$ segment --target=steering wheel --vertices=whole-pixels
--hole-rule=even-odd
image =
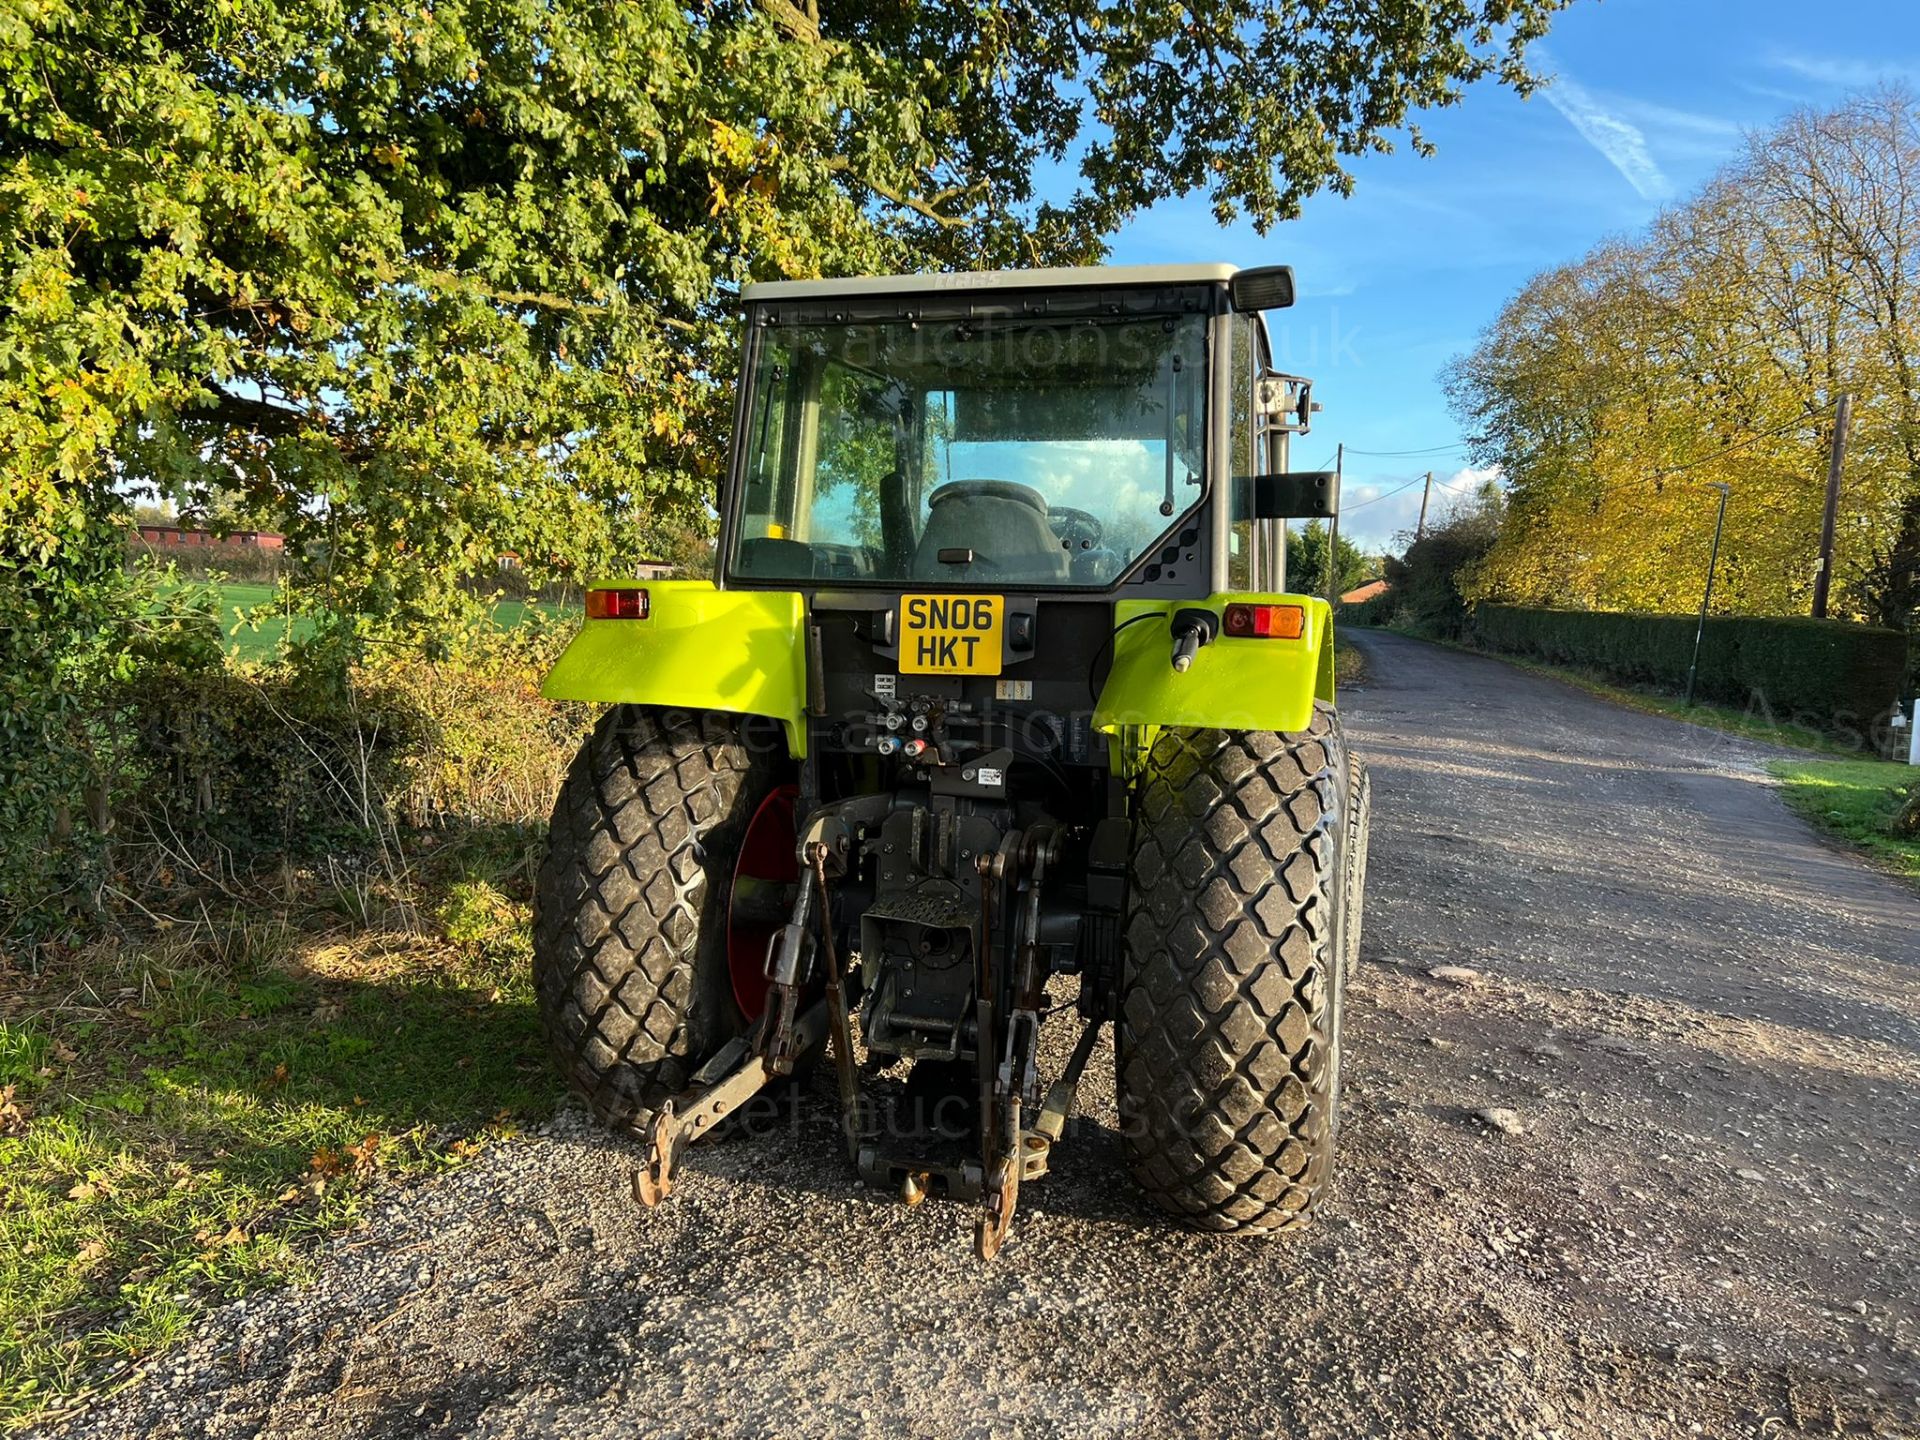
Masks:
[[[1047,522],[1068,550],[1089,550],[1099,547],[1105,530],[1102,522],[1090,512],[1071,507],[1049,505]]]

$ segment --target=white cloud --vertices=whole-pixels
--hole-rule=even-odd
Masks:
[[[1400,553],[1418,524],[1423,488],[1417,477],[1400,473],[1359,481],[1349,475],[1342,491],[1343,510],[1353,511],[1341,519],[1342,534],[1366,552]],[[1465,466],[1443,477],[1437,471],[1428,516],[1430,525],[1476,494],[1483,483],[1502,480],[1500,468]]]
[[[1672,186],[1652,156],[1642,131],[1566,74],[1559,75],[1542,92],[1549,103],[1565,117],[1578,133],[1608,160],[1644,200],[1661,200],[1672,193]]]
[[[1866,89],[1882,82],[1920,78],[1920,64],[1913,61],[1878,60],[1800,55],[1776,50],[1768,57],[1771,66],[1824,86],[1840,89]]]
[[[1456,502],[1472,497],[1488,482],[1499,484],[1504,483],[1504,473],[1499,465],[1482,467],[1466,466],[1457,470],[1444,481],[1436,481],[1436,491],[1443,491]]]
[[[1721,116],[1678,108],[1641,99],[1621,98],[1617,107],[1639,123],[1649,128],[1671,133],[1676,131],[1692,133],[1708,139],[1724,142],[1736,139],[1743,133],[1743,127],[1738,121]]]
[[[1687,169],[1704,165],[1718,165],[1738,148],[1747,128],[1737,119],[1670,106],[1635,97],[1609,95],[1608,103],[1616,115],[1623,117],[1641,131],[1651,151],[1657,153],[1665,167]]]

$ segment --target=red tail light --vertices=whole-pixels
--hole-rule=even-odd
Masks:
[[[1303,635],[1305,627],[1305,608],[1297,605],[1259,604],[1236,603],[1226,606],[1224,616],[1224,632],[1228,637],[1298,639]]]
[[[588,619],[647,619],[649,614],[649,594],[645,588],[605,588],[589,590],[586,597],[586,614]]]

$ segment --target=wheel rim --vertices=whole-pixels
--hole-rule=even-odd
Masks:
[[[799,787],[788,784],[774,789],[754,813],[739,849],[729,901],[727,947],[732,990],[741,1011],[750,1022],[763,1013],[770,987],[764,971],[769,945],[784,922],[783,908],[799,880],[795,810]]]

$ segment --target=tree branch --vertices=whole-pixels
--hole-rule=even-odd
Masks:
[[[576,314],[602,314],[614,308],[610,302],[584,301],[547,292],[503,290],[470,276],[443,270],[424,271],[424,277],[447,289],[461,291],[498,304],[553,310]],[[659,314],[655,318],[664,326],[692,333],[698,329],[692,322]]]
[[[820,28],[817,0],[806,0],[804,9],[793,4],[791,0],[757,0],[758,7],[781,33],[792,39],[815,45],[824,43]]]
[[[965,186],[948,186],[928,197],[916,197],[897,190],[877,180],[854,173],[851,160],[844,156],[835,156],[826,163],[830,172],[847,174],[882,198],[913,211],[945,228],[958,228],[974,224],[977,217],[970,215],[950,215],[942,213],[936,206],[956,198],[971,196],[987,188],[984,181]]]
[[[285,436],[299,433],[309,418],[305,412],[264,400],[238,396],[212,383],[206,393],[213,397],[210,403],[199,407],[194,417],[232,428],[242,429],[269,436]]]

